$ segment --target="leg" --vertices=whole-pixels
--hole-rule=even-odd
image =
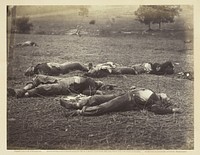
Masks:
[[[18,97],[16,98],[20,98],[23,97],[28,90],[31,90],[35,88],[41,84],[54,83],[58,82],[57,81],[57,79],[53,77],[49,76],[41,75],[37,75],[31,82],[27,83],[25,87],[22,89],[15,89],[12,91],[12,95]],[[9,89],[9,92],[11,92],[10,90],[12,89]]]
[[[117,97],[115,96],[117,95],[93,95],[95,96],[90,96],[92,97],[88,98],[87,102],[84,102],[84,100],[80,100],[77,104],[78,107],[81,108],[84,106],[94,106],[102,104],[102,103],[107,102]]]
[[[77,111],[81,114],[79,115],[89,115],[87,116],[94,115],[99,115],[110,112],[115,111],[123,110],[123,109],[131,104],[131,101],[129,96],[131,96],[127,93],[123,95],[110,100],[107,102],[103,103],[99,105],[93,106],[89,107],[91,106],[86,106],[81,109],[83,110]]]
[[[79,63],[76,63],[76,68],[81,71],[86,71],[87,73],[88,69]]]
[[[104,69],[99,70],[91,69],[86,73],[84,74],[85,76],[98,78],[105,77],[111,74],[110,73],[108,70]]]
[[[120,67],[122,68],[118,68],[120,69],[120,73],[123,74],[131,74],[135,75],[136,73],[134,69],[130,67]]]
[[[116,97],[115,95],[95,95],[93,96],[87,96],[81,97],[79,101],[78,102],[74,101],[74,102],[63,98],[59,100],[61,101],[60,102],[61,106],[62,106],[68,109],[81,109],[85,106],[93,106],[101,104],[110,100]]]
[[[88,69],[80,64],[81,63],[64,63],[60,65],[60,67],[62,74],[65,74],[70,72],[71,71],[79,70],[82,71],[88,71]]]
[[[33,89],[27,91],[27,93],[25,95],[29,97],[32,96],[45,95],[43,96],[58,95],[67,95],[71,92],[67,89],[63,89],[61,85],[57,83],[53,84],[44,84],[37,87]]]
[[[34,78],[33,78],[32,82],[30,82],[22,89],[29,90],[38,86],[41,84],[49,84],[57,82],[57,79],[53,77],[44,75],[38,75]]]

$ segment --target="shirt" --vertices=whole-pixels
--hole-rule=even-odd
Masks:
[[[152,67],[150,63],[143,63],[141,64],[137,64],[132,66],[133,69],[134,67],[134,69],[136,73],[136,74],[147,73],[148,73],[152,71]]]
[[[95,66],[92,70],[96,71],[103,70],[107,70],[110,74],[112,71],[112,69],[116,68],[116,64],[115,64],[112,62],[107,62],[105,63],[99,64]]]
[[[144,108],[157,114],[166,114],[173,113],[173,109],[171,107],[165,106],[156,94],[156,93],[148,89],[141,88],[139,89],[135,88],[137,89],[131,91],[132,93],[132,100],[134,100],[134,102],[140,109],[144,109]]]

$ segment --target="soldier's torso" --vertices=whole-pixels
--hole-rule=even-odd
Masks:
[[[37,74],[41,74],[46,75],[55,76],[60,74],[60,69],[59,64],[55,63],[40,63],[42,64],[38,64],[35,68],[36,75]]]
[[[154,92],[148,89],[142,89],[138,90],[133,90],[132,92],[135,97],[137,100],[138,101],[142,104],[143,104],[148,101],[151,96]]]
[[[137,74],[148,73],[152,70],[151,65],[150,63],[144,63],[140,64],[137,64],[132,66],[132,69],[133,67],[136,73]]]

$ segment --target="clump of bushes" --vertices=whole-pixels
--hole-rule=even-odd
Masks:
[[[31,29],[32,31],[33,25],[30,21],[29,17],[19,17],[21,18],[16,18],[15,22],[14,20],[15,24],[14,22],[15,28],[14,32],[21,33],[25,33],[26,34],[30,33]]]
[[[91,20],[89,23],[89,24],[93,25],[97,22],[95,20]]]

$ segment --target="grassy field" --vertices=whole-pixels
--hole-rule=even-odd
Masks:
[[[150,88],[158,92],[165,92],[171,97],[173,102],[184,111],[182,114],[174,115],[155,115],[146,111],[139,112],[135,111],[112,113],[96,117],[73,117],[65,118],[64,113],[66,110],[61,107],[55,97],[42,97],[18,99],[10,97],[7,104],[8,114],[8,136],[8,148],[29,149],[193,149],[193,81],[181,79],[171,76],[139,75],[135,76],[127,75],[125,76],[113,76],[100,79],[106,83],[117,84],[119,88],[125,91],[132,85],[143,87]],[[31,40],[36,41],[40,47],[15,48],[14,69],[14,80],[8,80],[8,87],[21,88],[27,81],[32,80],[23,76],[24,70],[30,65],[34,65],[40,62],[47,62],[51,61],[55,62],[76,61],[86,64],[89,62],[99,63],[108,61],[112,61],[129,66],[136,63],[149,61],[154,62],[162,62],[168,60],[180,63],[176,68],[176,72],[193,69],[193,54],[191,50],[187,50],[183,52],[178,52],[184,49],[184,42],[178,37],[162,37],[163,34],[158,37],[150,35],[143,36],[136,35],[112,37],[84,37],[61,35],[16,35],[16,42]],[[76,75],[80,75],[80,72],[75,72],[65,76]],[[121,90],[115,90],[107,93],[113,93]]]
[[[149,88],[157,92],[163,92],[167,93],[174,103],[183,110],[183,113],[170,115],[156,115],[147,111],[133,111],[109,113],[101,116],[87,117],[78,116],[76,117],[65,117],[64,114],[69,111],[61,107],[58,100],[61,96],[24,98],[18,99],[11,97],[7,97],[7,149],[56,149],[75,150],[86,149],[84,150],[127,149],[133,150],[142,149],[178,149],[185,150],[194,148],[194,126],[193,122],[194,116],[194,111],[193,107],[194,101],[193,93],[194,82],[186,79],[179,79],[174,75],[167,76],[145,75],[126,75],[124,76],[111,76],[99,79],[106,83],[117,84],[119,89],[104,92],[107,94],[116,93],[127,90],[132,85]],[[175,72],[186,71],[193,71],[193,30],[170,30],[156,31],[142,35],[140,30],[135,29],[135,33],[130,35],[120,34],[97,35],[83,35],[80,37],[72,35],[55,35],[15,34],[15,43],[31,40],[37,43],[40,47],[30,47],[14,48],[13,71],[13,78],[7,81],[8,87],[21,88],[32,78],[27,78],[23,74],[27,67],[42,62],[56,62],[60,63],[68,61],[77,61],[84,64],[91,62],[95,64],[110,61],[120,64],[130,66],[136,63],[149,62],[157,62],[161,63],[168,60],[180,64],[175,66]],[[36,29],[42,28],[37,23],[44,26],[43,31],[49,27],[62,30],[63,26],[56,25],[60,22],[49,23],[41,18],[38,18],[34,21]],[[116,27],[110,27],[107,32],[111,30],[117,30],[124,27],[125,22],[122,19],[121,24],[118,23]],[[73,26],[65,25],[68,29],[74,27],[78,22],[69,22]],[[74,72],[63,76],[81,75],[81,72]],[[192,43],[184,43],[188,38]],[[103,27],[96,25],[95,29]],[[126,23],[127,28],[132,26]],[[175,24],[174,27],[179,27],[180,25]],[[137,27],[142,25],[137,23]]]

